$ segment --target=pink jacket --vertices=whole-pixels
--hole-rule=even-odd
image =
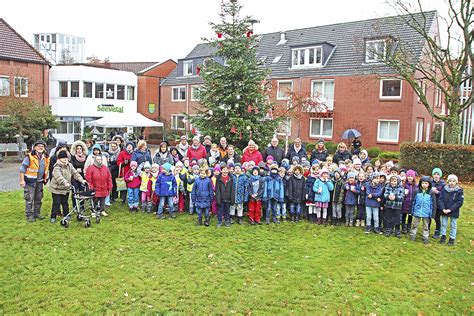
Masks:
[[[207,156],[207,152],[205,147],[201,144],[200,144],[197,150],[193,149],[190,145],[187,151],[187,157],[190,159],[188,160],[197,159],[197,160],[208,157]]]
[[[125,172],[124,181],[126,182],[127,186],[127,188],[139,188],[141,185],[141,178],[138,174],[134,174],[130,169],[126,174]],[[133,180],[131,181],[128,179],[132,176],[133,176]]]
[[[241,160],[242,165],[245,162],[254,161],[256,165],[263,161],[263,157],[261,153],[257,150],[255,150],[252,152],[251,153],[248,148],[244,149]]]

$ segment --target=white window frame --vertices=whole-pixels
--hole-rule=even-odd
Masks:
[[[329,110],[333,110],[334,108],[334,104],[335,84],[335,80],[333,79],[326,79],[322,80],[312,80],[311,83],[311,95],[314,99],[315,98],[314,83],[321,82],[322,84],[322,90],[324,93],[325,89],[326,82],[332,82],[333,84],[334,89],[333,92],[333,99],[328,99],[327,96],[323,95],[320,97],[325,98],[326,98],[327,103],[326,105]]]
[[[440,108],[442,103],[442,92],[440,88],[438,87],[436,87],[435,90],[435,106],[438,108]]]
[[[379,63],[384,61],[382,60],[380,60],[374,53],[374,57],[373,59],[369,59],[369,52],[368,45],[374,43],[383,43],[384,51],[383,50],[384,57],[387,53],[387,40],[385,39],[377,39],[375,40],[366,40],[365,43],[365,62],[368,63]]]
[[[186,97],[187,92],[186,90],[186,86],[173,86],[171,89],[171,101],[174,102],[185,102],[187,95]],[[178,99],[175,99],[174,96],[174,90],[176,89],[184,89],[185,92],[184,99],[179,99],[180,94],[178,90]]]
[[[424,123],[424,119],[422,118],[418,118],[416,119],[415,132],[415,142],[422,142],[423,140]]]
[[[183,61],[183,76],[192,76],[193,74],[193,60],[186,60],[188,61]],[[189,72],[189,63],[191,66],[190,70],[191,72],[189,74],[188,70]]]
[[[195,97],[196,90],[200,90],[203,86],[204,85],[195,85],[191,86],[191,99],[189,100],[194,101],[199,101],[199,98]]]
[[[428,121],[426,125],[426,129],[425,140],[426,142],[430,142],[431,132],[431,122]]]
[[[71,81],[68,81],[68,96],[71,98],[80,98],[81,87],[81,81],[75,80]],[[78,85],[77,96],[73,96],[72,84],[73,82],[77,82]]]
[[[9,76],[0,76],[0,80],[2,80],[2,81],[6,79],[7,80],[3,82],[7,82],[7,86],[5,87],[3,87],[3,92],[1,88],[0,91],[0,96],[10,96],[11,91],[11,87],[10,80]],[[3,85],[3,83],[1,87],[0,85],[0,89]]]
[[[280,84],[282,83],[287,84],[285,83],[289,83],[291,84],[290,91],[288,92],[293,92],[293,81],[291,80],[280,80],[278,81],[277,82],[277,91],[276,100],[287,100],[288,98],[288,96],[286,95],[282,97],[280,94]]]
[[[383,78],[385,79],[380,79],[380,87],[379,98],[385,100],[401,100],[403,93],[403,80],[399,78]],[[398,96],[384,96],[382,95],[383,91],[383,85],[384,81],[393,81],[396,80],[400,81],[400,95]]]
[[[400,120],[381,119],[378,120],[377,135],[377,142],[394,143],[398,143],[400,135],[399,136],[400,130]],[[399,124],[398,125],[397,136],[396,140],[394,139],[384,139],[380,138],[380,127],[382,122],[389,122],[390,124],[395,123]]]
[[[91,81],[81,81],[80,84],[80,86],[82,82],[82,91],[81,98],[89,99],[93,99],[95,95],[94,94],[95,83]],[[85,86],[85,84],[90,84],[91,86],[91,96],[89,97],[85,95],[86,91]]]
[[[133,86],[127,85],[125,89],[126,89],[126,96],[125,100],[130,101],[134,101],[136,97],[136,86]],[[133,88],[133,98],[130,98],[130,93],[129,89],[132,88]],[[105,93],[104,94],[105,96]]]
[[[307,68],[322,67],[323,63],[324,56],[323,55],[323,50],[322,46],[313,46],[309,47],[295,48],[291,50],[291,67],[294,68]],[[310,50],[314,50],[314,61],[311,65],[309,62],[309,52]],[[319,63],[316,62],[317,58],[316,59],[317,54],[316,51],[318,48],[321,52],[321,62]],[[304,51],[304,63],[302,64],[299,63],[301,54],[301,51]],[[297,51],[297,64],[294,63],[294,52]]]
[[[184,123],[183,122],[184,126],[183,128],[178,128],[177,123],[178,119],[180,118],[181,121],[186,118],[186,116],[181,114],[171,114],[171,129],[174,130],[185,130],[186,128],[186,124]]]
[[[276,134],[277,135],[281,136],[285,136],[287,135],[285,132],[281,132],[280,129],[282,127],[286,127],[288,132],[288,137],[289,136],[291,136],[292,124],[292,120],[289,118],[284,119],[281,124],[278,129],[277,127]]]
[[[309,127],[309,137],[312,138],[330,138],[332,139],[334,131],[334,120],[331,118],[310,118]],[[320,124],[320,129],[318,133],[316,134],[313,133],[312,128],[312,121],[315,120],[321,121],[321,123],[323,123],[325,121],[331,121],[331,135],[324,135],[323,132],[324,129],[323,126],[325,124]]]
[[[28,97],[28,79],[25,77],[15,77],[14,80],[14,95],[18,97]],[[21,94],[21,89],[22,81],[25,80],[25,85],[26,83],[25,89],[26,93],[25,94]],[[20,80],[20,92],[18,93],[17,94],[16,83],[17,80]]]

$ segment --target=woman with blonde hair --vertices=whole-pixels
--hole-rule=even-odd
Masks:
[[[347,146],[344,142],[340,142],[337,146],[337,149],[335,154],[334,155],[333,159],[334,163],[339,164],[340,161],[344,161],[343,162],[347,159],[349,159],[350,160],[352,156],[350,152],[348,151]]]

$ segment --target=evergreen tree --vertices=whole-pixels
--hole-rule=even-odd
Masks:
[[[269,72],[256,57],[256,47],[259,41],[252,31],[253,24],[259,22],[248,16],[240,17],[241,6],[237,0],[226,0],[221,2],[220,24],[209,23],[217,35],[211,39],[205,39],[214,49],[215,53],[213,58],[206,59],[198,72],[205,84],[199,93],[200,106],[197,110],[198,115],[190,118],[193,125],[203,134],[209,135],[216,139],[223,136],[239,148],[244,148],[250,138],[259,144],[264,146],[275,132],[279,120],[269,119],[271,117],[272,105],[267,96],[269,88],[269,83],[266,79]]]

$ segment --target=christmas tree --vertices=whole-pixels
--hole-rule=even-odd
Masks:
[[[223,1],[221,2],[220,24],[210,23],[215,33],[212,39],[204,39],[215,49],[215,54],[198,67],[198,71],[204,83],[199,93],[200,106],[197,110],[197,115],[190,118],[193,125],[203,134],[209,135],[214,139],[218,139],[223,136],[227,138],[229,143],[233,144],[242,149],[251,138],[258,144],[265,146],[274,134],[280,120],[272,118],[272,106],[267,96],[270,84],[266,79],[269,71],[264,68],[256,56],[256,47],[259,39],[253,33],[253,25],[258,22],[249,16],[240,17],[241,6],[237,0]]]

